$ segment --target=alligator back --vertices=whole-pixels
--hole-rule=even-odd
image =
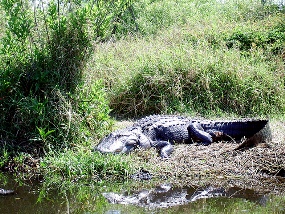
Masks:
[[[252,136],[261,131],[262,129],[269,128],[268,124],[269,122],[268,120],[256,119],[239,119],[241,120],[221,121],[201,121],[201,125],[202,127],[205,131],[210,130],[216,130],[222,132],[227,135],[228,135],[237,140],[241,139],[241,138],[245,137],[247,138]]]
[[[152,115],[143,118],[137,121],[133,126],[139,126],[144,134],[148,136],[152,140],[163,140],[173,142],[182,143],[189,143],[191,142],[187,128],[191,123],[195,122],[199,122],[204,130],[205,131],[213,130],[221,132],[235,139],[235,140],[239,140],[244,137],[248,138],[254,135],[266,127],[270,130],[268,125],[269,121],[265,119],[253,119],[249,118],[233,120],[201,120],[191,119],[186,117],[174,115]]]
[[[191,122],[191,120],[185,117],[173,115],[153,115],[142,118],[133,125],[141,127],[143,133],[151,139],[151,140],[156,141],[156,140],[163,141],[168,141],[174,143],[174,142],[179,143],[189,143],[190,141],[189,135],[187,129],[187,128]]]

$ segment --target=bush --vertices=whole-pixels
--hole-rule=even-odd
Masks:
[[[129,174],[132,171],[130,158],[126,156],[115,156],[111,154],[109,155],[104,155],[97,152],[86,151],[86,150],[81,148],[76,151],[70,150],[63,152],[58,154],[53,152],[41,162],[41,168],[46,172],[44,173],[50,175],[47,177],[52,178],[57,176],[61,176],[70,180],[78,178],[87,178],[91,175],[93,179],[98,180],[112,178],[117,178],[115,179],[123,178]]]
[[[103,1],[97,1],[95,6],[92,2],[81,2],[76,1],[65,4],[65,2],[51,2],[47,4],[40,2],[31,6],[29,1],[9,0],[2,0],[1,5],[5,13],[6,22],[8,23],[1,41],[0,104],[1,113],[0,136],[5,147],[22,150],[38,154],[51,147],[61,149],[71,144],[75,139],[79,142],[87,140],[91,136],[101,136],[110,125],[108,101],[100,81],[84,82],[82,78],[82,71],[92,49],[91,42],[94,38],[99,39],[105,39],[109,37],[121,21],[114,21],[115,17],[120,17],[131,5],[132,1],[112,1],[106,6]],[[105,10],[110,5],[109,11]],[[95,18],[95,22],[91,21]]]
[[[166,113],[185,112],[204,115],[215,114],[215,116],[222,114],[230,114],[246,116],[252,116],[274,114],[282,114],[285,108],[284,101],[285,96],[283,87],[284,83],[283,73],[282,69],[276,69],[276,64],[273,62],[269,62],[267,58],[262,55],[258,49],[245,56],[238,49],[231,49],[227,50],[225,46],[218,47],[214,47],[205,40],[200,42],[199,46],[193,45],[191,41],[186,41],[180,38],[183,42],[177,41],[178,42],[169,46],[163,42],[168,41],[164,36],[156,37],[158,43],[165,44],[164,48],[158,50],[151,42],[142,44],[149,51],[146,53],[142,53],[143,57],[139,58],[139,64],[132,65],[132,72],[128,73],[125,81],[121,81],[122,84],[115,84],[112,89],[114,91],[111,95],[111,107],[116,114],[120,114],[136,116],[158,113]]]
[[[266,29],[265,31],[247,31],[239,29],[237,29],[230,35],[225,37],[225,40],[228,48],[237,48],[241,50],[242,51],[248,51],[254,48],[261,48],[265,50],[265,51],[269,51],[273,54],[280,54],[284,52],[285,50],[285,24],[284,26],[285,18],[281,19],[279,23],[278,23],[270,29]]]

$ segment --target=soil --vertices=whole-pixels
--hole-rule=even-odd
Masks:
[[[234,142],[220,142],[205,146],[197,144],[182,144],[174,146],[174,151],[169,159],[162,159],[158,157],[157,152],[153,149],[149,151],[137,151],[135,157],[137,158],[136,163],[145,163],[145,169],[152,172],[154,178],[159,178],[158,180],[164,178],[177,185],[185,186],[186,185],[200,186],[211,185],[211,186],[236,187],[248,189],[253,189],[258,192],[265,193],[272,193],[277,194],[285,192],[285,121],[270,121],[270,126],[272,134],[272,141],[256,145],[250,148],[235,149],[240,145]]]

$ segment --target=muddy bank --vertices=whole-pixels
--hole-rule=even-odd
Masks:
[[[131,154],[132,164],[137,171],[142,168],[151,173],[152,177],[151,182],[156,183],[158,186],[166,181],[171,183],[175,186],[216,186],[226,188],[237,187],[243,189],[251,189],[263,194],[270,193],[277,194],[285,192],[285,125],[285,121],[270,121],[270,125],[272,136],[272,141],[267,144],[260,144],[251,148],[235,150],[240,144],[232,142],[220,142],[205,146],[197,144],[182,144],[174,146],[174,151],[169,159],[161,159],[154,148],[147,150],[138,150]],[[18,171],[24,172],[32,176],[40,173],[40,159],[35,159],[29,156],[19,165],[11,163],[6,170],[13,171],[16,165]],[[129,120],[116,124],[117,128],[121,128],[133,124]]]
[[[251,148],[235,150],[239,144],[231,142],[224,142],[214,143],[208,146],[204,146],[195,144],[187,144],[175,145],[174,152],[169,159],[163,160],[157,156],[157,152],[153,149],[149,151],[137,151],[135,157],[137,164],[145,165],[146,169],[153,173],[153,176],[160,179],[162,178],[169,179],[177,185],[193,185],[197,186],[206,185],[222,186],[228,188],[233,186],[248,189],[253,189],[265,193],[271,193],[278,194],[285,191],[285,180],[284,176],[285,164],[285,123],[278,121],[271,121],[270,125],[272,133],[272,141],[267,144],[261,144]]]

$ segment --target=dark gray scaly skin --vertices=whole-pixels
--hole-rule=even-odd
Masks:
[[[208,145],[215,141],[226,140],[240,140],[243,138],[249,138],[261,130],[268,125],[268,120],[245,119],[228,121],[196,120],[181,116],[169,115],[152,115],[143,118],[134,123],[133,125],[124,129],[118,130],[111,133],[101,140],[101,141],[95,148],[95,150],[105,153],[128,153],[139,147],[146,149],[153,147],[158,149],[161,157],[166,158],[172,153],[173,149],[172,145],[176,143],[187,143],[200,142],[204,145]]]

